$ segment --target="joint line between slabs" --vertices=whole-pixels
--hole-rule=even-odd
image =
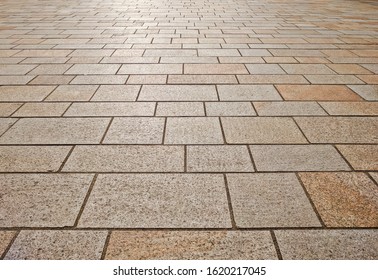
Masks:
[[[6,248],[3,253],[0,257],[0,260],[3,260],[7,254],[14,243],[19,234],[21,230],[18,230],[14,236],[11,241]]]
[[[279,247],[278,241],[275,234],[273,230],[270,230],[270,232],[273,242],[276,252],[277,256],[279,260],[283,260],[283,259],[281,251]]]

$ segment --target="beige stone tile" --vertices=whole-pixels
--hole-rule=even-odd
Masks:
[[[319,57],[296,57],[294,58],[300,62],[298,63],[308,63],[306,64],[313,63],[318,64],[325,63],[323,64],[329,63],[329,60],[325,59],[327,58]]]
[[[205,116],[204,107],[203,103],[201,102],[158,102],[156,112],[156,116]]]
[[[376,241],[378,237],[377,230],[343,230],[281,230],[275,231],[275,233],[282,256],[284,260],[348,260],[357,259],[366,260],[376,260],[378,257],[378,246]]]
[[[371,101],[378,101],[378,85],[348,85],[349,89],[350,88],[359,95],[366,100]]]
[[[186,74],[188,75],[169,75],[168,78],[168,84],[237,84],[238,82],[235,76],[236,75],[215,75],[217,74],[211,75],[190,75]]]
[[[355,170],[378,170],[378,145],[337,145],[338,149],[346,159],[352,166]]]
[[[326,112],[315,102],[303,102],[288,101],[284,102],[252,102],[259,116],[288,116],[309,115],[315,116],[318,115],[326,115]]]
[[[71,82],[71,84],[76,84],[81,85],[79,84],[86,85],[102,85],[125,84],[128,77],[128,75],[79,75],[81,76],[76,76]]]
[[[231,227],[230,218],[223,176],[206,174],[138,174],[118,175],[99,175],[90,197],[79,222],[79,227],[156,228],[224,228]]]
[[[346,171],[350,169],[346,163],[333,146],[329,145],[258,145],[254,146],[250,146],[251,152],[258,171],[281,171],[279,172],[288,171]]]
[[[319,50],[310,50],[292,49],[272,49],[268,50],[274,55],[272,56],[278,56],[283,57],[287,56],[292,57],[321,57],[326,56]]]
[[[211,146],[209,145],[202,146],[187,146],[187,168],[188,172],[253,172],[254,170],[248,150],[246,146],[220,145]]]
[[[289,74],[335,74],[335,72],[333,71],[325,65],[323,64],[306,64],[300,63],[302,64],[282,64],[281,67]]]
[[[136,85],[100,85],[100,86],[94,95],[91,99],[91,101],[135,101],[140,90],[140,86]]]
[[[0,227],[58,227],[73,226],[93,177],[91,174],[0,174],[0,194],[2,198],[2,202],[0,208],[2,215],[0,222]]]
[[[339,74],[371,74],[371,72],[364,68],[359,65],[355,64],[328,64],[327,66],[332,69]]]
[[[281,144],[308,143],[292,119],[283,117],[222,117],[221,119],[227,143],[232,144]]]
[[[20,107],[21,107],[22,103],[0,103],[0,117],[8,117],[12,114]]]
[[[139,146],[135,145],[131,146],[117,145],[105,146],[77,146],[62,170],[66,172],[184,172],[184,148],[179,146]]]
[[[41,101],[55,88],[52,86],[4,86],[0,87],[0,101]]]
[[[23,230],[19,234],[6,256],[5,259],[10,260],[100,260],[107,236],[107,231],[91,231],[57,230]]]
[[[282,100],[279,94],[273,85],[221,85],[217,86],[220,100],[225,101],[244,101],[265,100]]]
[[[17,57],[28,57],[26,58],[33,57],[65,57],[69,55],[72,51],[73,50],[35,50],[29,49],[31,50],[23,50],[12,56]]]
[[[377,227],[378,223],[378,191],[377,187],[369,178],[366,174],[362,173],[301,173],[300,177],[315,206],[323,221],[327,227]]]
[[[60,64],[65,63],[70,59],[66,57],[29,57],[27,58],[20,58],[23,60],[19,63],[24,64]]]
[[[271,56],[271,54],[268,50],[264,49],[240,49],[240,52],[242,56],[253,56],[262,57]]]
[[[289,227],[319,227],[320,223],[303,189],[294,174],[266,173],[268,174],[228,174],[227,178],[236,225],[241,228]]]
[[[4,65],[0,65],[0,75],[24,75],[31,71],[32,69],[36,67],[36,65],[12,65],[2,64]]]
[[[348,116],[349,115],[378,115],[378,103],[370,102],[321,102],[320,105],[331,115],[344,115]]]
[[[74,64],[87,64],[94,63],[92,64],[100,63],[100,62],[103,58],[104,57],[99,57],[81,56],[73,56],[75,57],[71,57],[67,63]],[[118,61],[114,63],[120,63],[120,61]],[[109,58],[108,56],[107,58]]]
[[[285,100],[301,100],[332,101],[330,100],[339,101],[358,101],[362,99],[347,87],[343,85],[277,85],[277,88]]]
[[[217,57],[209,57],[185,56],[179,57],[181,56],[175,57],[176,56],[172,57],[170,56],[168,57],[161,57],[160,62],[161,63],[197,63],[201,64],[202,63],[211,64],[209,63],[214,64],[218,63],[218,61]]]
[[[198,49],[198,56],[213,57],[211,56],[220,57],[224,57],[241,56],[237,49]]]
[[[309,82],[301,75],[282,75],[276,74],[278,75],[237,75],[238,80],[242,84],[308,84]]]
[[[68,70],[72,65],[70,64],[43,64],[38,66],[29,73],[32,75],[57,75],[62,74]]]
[[[114,51],[115,50],[107,50],[101,49],[91,50],[88,49],[84,50],[74,50],[71,54],[70,52],[69,56],[78,57],[86,57],[84,56],[93,57],[102,57],[111,56]]]
[[[128,64],[123,64],[119,71],[118,70],[118,74],[181,74],[183,70],[181,69],[183,68],[182,64]]]
[[[271,57],[267,56],[269,57],[263,57],[266,63],[298,63],[298,61],[293,57]]]
[[[364,82],[360,79],[353,75],[305,75],[306,79],[307,79],[313,84],[363,84]]]
[[[256,114],[253,108],[249,102],[206,102],[205,107],[206,105],[206,112],[207,116],[255,116]]]
[[[214,117],[172,117],[167,119],[165,139],[165,144],[223,144],[223,139],[219,119]]]
[[[263,74],[285,74],[285,73],[281,67],[277,64],[248,64],[246,65],[249,72],[249,74],[254,74],[258,75]]]
[[[65,72],[65,74],[72,75],[100,75],[102,74],[107,75],[116,74],[121,65],[119,64],[74,64],[69,70]]]
[[[141,260],[154,259],[152,260],[163,259],[185,260],[189,259],[196,260],[202,259],[204,260],[227,259],[233,260],[240,259],[277,259],[273,243],[270,235],[268,231],[114,231],[111,236],[105,259],[111,259],[116,260],[120,259]]]
[[[54,90],[52,94],[49,95],[46,99],[46,101],[89,101],[95,92],[98,87],[99,86],[93,85],[60,85]]]
[[[85,116],[89,117],[108,116],[154,116],[155,104],[154,102],[92,102],[89,103],[73,103],[70,107],[65,114],[65,116],[75,116],[80,117]]]
[[[184,67],[184,74],[248,74],[247,70],[243,64],[185,64]]]
[[[378,183],[378,172],[371,172],[369,173],[370,175],[373,179],[373,181],[374,179],[377,185]]]
[[[0,76],[0,86],[5,85],[24,85],[28,84],[31,80],[33,80],[35,76],[28,75],[18,76],[13,75],[11,76]]]
[[[3,254],[11,242],[14,237],[16,233],[15,231],[0,231],[0,256]]]
[[[27,84],[34,85],[61,85],[68,84],[73,80],[75,76],[71,75],[40,75],[36,77],[31,81]]]
[[[100,63],[102,64],[107,63],[114,63],[112,64],[119,63],[124,63],[129,64],[136,63],[134,64],[149,63],[158,63],[159,61],[159,57],[137,57],[123,56],[125,57],[119,56],[113,56],[111,57],[106,57],[102,58]],[[174,62],[177,63],[181,63],[179,62]],[[71,62],[72,58],[70,61]]]
[[[57,116],[61,116],[66,110],[69,107],[70,103],[53,103],[47,102],[45,103],[26,103],[12,116],[17,117],[40,117]]]
[[[378,84],[378,75],[358,75],[357,77],[364,82],[368,84]],[[352,82],[349,83],[352,84]]]
[[[162,144],[165,119],[163,118],[140,118],[115,118],[112,123],[110,127],[104,140],[104,144]]]
[[[126,57],[141,57],[143,54],[145,50],[140,49],[142,50],[132,49],[133,50],[125,49],[117,49],[112,55],[112,57],[119,57],[117,56]]]
[[[0,118],[0,135],[7,131],[18,119],[14,119]]]
[[[20,120],[0,138],[0,143],[3,144],[94,144],[99,143],[103,135],[110,120],[109,118],[24,118]]]
[[[264,63],[264,60],[260,57],[243,56],[243,57],[232,56],[230,57],[220,57],[218,58],[220,63]]]
[[[376,74],[378,74],[378,63],[374,63],[376,64],[362,64],[363,67]],[[366,73],[357,73],[360,74],[368,74]]]
[[[166,84],[167,79],[167,75],[130,75],[129,79],[127,80],[127,84]]]
[[[142,87],[142,89],[138,101],[207,101],[218,100],[216,91],[215,86],[209,85],[146,85]]]
[[[370,117],[295,117],[296,121],[308,139],[312,143],[362,143],[378,143],[377,130],[378,132],[378,118]]]
[[[197,54],[196,50],[192,50],[174,49],[159,49],[161,50],[155,49],[148,49],[144,52],[143,56],[146,57],[150,56],[155,57],[190,57],[197,56]]]
[[[54,172],[58,171],[64,160],[68,154],[71,148],[70,146],[0,146],[0,172]]]

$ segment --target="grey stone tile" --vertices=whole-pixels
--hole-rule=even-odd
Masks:
[[[154,116],[155,104],[154,102],[90,102],[88,103],[75,103],[69,108],[65,114],[65,116],[86,116],[90,117],[103,116]]]
[[[114,231],[111,236],[105,259],[120,259],[141,260],[145,260],[149,259],[154,260],[160,259],[165,260],[185,260],[190,259],[195,260],[222,259],[239,260],[254,259],[277,259],[277,257],[271,237],[268,231],[168,231]]]
[[[141,118],[130,118],[115,118],[112,123],[110,127],[104,140],[104,143],[109,144],[162,144],[165,118],[147,118],[149,117]]]
[[[329,145],[258,145],[254,146],[249,146],[258,171],[339,171],[350,170],[350,168],[333,146]]]
[[[378,143],[378,118],[374,117],[295,117],[295,119],[306,136],[311,143]]]
[[[73,226],[93,177],[93,175],[87,174],[77,174],[73,175],[67,174],[0,174],[0,195],[2,199],[0,206],[0,211],[1,215],[0,222],[0,227],[58,227]]]
[[[179,146],[132,146],[113,145],[109,146],[77,146],[62,170],[66,172],[184,172],[184,148]]]
[[[53,93],[49,95],[46,99],[46,101],[89,101],[90,99],[93,95],[98,87],[99,86],[93,85],[60,85],[55,89]]]
[[[107,231],[98,231],[48,230],[22,230],[5,257],[8,260],[100,260],[105,243],[107,235]]]
[[[315,116],[318,115],[327,115],[325,111],[315,102],[294,102],[286,101],[284,102],[255,102],[253,103],[258,115],[263,116],[288,116],[309,115]]]
[[[243,228],[287,227],[316,227],[321,225],[303,189],[294,174],[288,174],[268,173],[266,174],[228,174],[227,177],[235,221],[237,226]]]
[[[71,148],[72,147],[66,146],[0,146],[0,172],[54,172],[58,171],[65,158],[68,154]]]
[[[159,116],[205,116],[204,107],[202,102],[158,102],[156,111],[156,115]]]
[[[99,143],[110,121],[108,118],[25,118],[20,120],[0,138],[0,143],[3,144],[94,144]]]
[[[283,144],[308,143],[292,119],[281,117],[222,117],[221,119],[227,143],[234,144]]]
[[[348,85],[349,89],[350,88],[359,95],[366,100],[371,101],[378,101],[378,85]]]
[[[255,116],[256,114],[250,102],[206,102],[205,107],[206,105],[206,112],[207,116]]]
[[[9,101],[13,102],[28,101],[42,101],[48,94],[52,92],[52,90],[56,87],[52,86],[4,86],[0,87],[0,101]]]
[[[221,101],[246,101],[267,100],[282,100],[282,99],[276,89],[271,85],[219,85],[218,88],[219,97]]]
[[[343,115],[347,116],[358,115],[364,115],[368,116],[369,115],[374,116],[378,115],[378,102],[321,102],[320,105],[331,115]]]
[[[79,227],[153,228],[225,228],[231,226],[223,175],[197,174],[138,174],[118,175],[99,175],[90,197],[79,222]]]
[[[135,101],[137,97],[138,93],[140,89],[140,86],[136,85],[101,85],[96,92],[91,101]]]
[[[220,124],[218,118],[212,117],[189,117],[185,118],[173,117],[167,119],[165,140],[165,144],[224,144]]]
[[[209,101],[218,100],[216,91],[215,86],[211,85],[147,85],[143,86],[138,100],[143,101]]]
[[[275,232],[279,246],[283,259],[302,260],[350,260],[354,259],[369,260],[376,260],[378,257],[378,244],[376,240],[378,239],[378,231],[374,230],[280,230]]]
[[[254,171],[250,156],[248,150],[246,146],[218,145],[212,146],[207,145],[203,146],[187,146],[187,168],[188,172],[252,172]]]

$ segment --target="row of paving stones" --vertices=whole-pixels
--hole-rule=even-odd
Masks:
[[[256,172],[326,171],[374,171],[378,169],[377,161],[378,149],[377,145],[253,145],[249,146],[243,145],[203,145],[199,146],[193,145],[184,146],[158,145],[88,145],[68,146],[0,146],[0,172],[55,172],[59,171],[68,172]]]
[[[153,101],[183,102],[188,101],[283,101],[325,101],[354,102],[367,100],[368,101],[378,101],[378,85],[349,85],[349,87],[342,85],[228,85],[142,85],[96,85],[61,85],[57,87],[53,86],[30,86],[4,86],[0,87],[0,102],[36,102],[47,101],[51,102],[106,101],[110,102]],[[363,106],[376,106],[374,104],[366,104]],[[102,82],[101,78],[97,83],[98,84]],[[0,103],[1,107],[7,104]]]
[[[0,231],[0,254],[4,254],[5,259],[136,259],[245,259],[365,259],[377,259],[377,232],[372,230],[325,230],[307,229],[309,230],[239,231],[186,231],[132,230],[134,231],[78,230],[23,230],[18,233],[14,231]],[[9,249],[9,243],[17,236]]]

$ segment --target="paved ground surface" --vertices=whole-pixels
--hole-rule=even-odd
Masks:
[[[67,0],[63,1],[13,0],[0,2],[0,256],[6,259],[275,259],[378,259],[378,102],[378,6],[376,1],[214,0]]]

